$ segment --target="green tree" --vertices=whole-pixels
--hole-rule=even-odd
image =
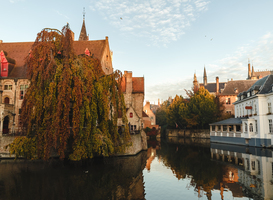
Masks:
[[[188,128],[189,127],[196,128],[208,128],[209,123],[213,122],[216,120],[217,106],[215,102],[215,97],[208,92],[204,87],[201,87],[190,99],[189,103],[188,104],[187,115],[187,119],[186,119]]]
[[[184,127],[186,124],[185,116],[184,114],[187,108],[186,102],[185,101],[182,96],[180,96],[176,95],[176,96],[173,100],[173,101],[168,108],[167,113],[167,121],[169,126],[173,128],[177,127],[180,128],[184,128]]]
[[[121,72],[116,72],[109,75],[105,75],[101,68],[100,61],[92,56],[82,55],[77,56],[73,50],[72,33],[68,25],[63,28],[62,32],[50,29],[45,29],[38,34],[35,42],[32,47],[32,50],[26,60],[30,83],[23,102],[21,118],[22,120],[22,131],[25,136],[16,139],[10,146],[11,153],[29,158],[42,158],[46,160],[50,157],[52,152],[57,152],[61,159],[65,158],[68,151],[71,160],[79,160],[93,157],[95,155],[100,155],[107,156],[117,152],[123,152],[130,139],[130,135],[128,129],[125,104],[121,87]],[[121,135],[118,133],[117,124],[118,111],[122,111],[125,130]]]
[[[167,110],[170,104],[170,102],[166,100],[166,101],[163,102],[159,109],[157,109],[155,114],[156,116],[156,124],[162,127],[163,126],[167,125]]]

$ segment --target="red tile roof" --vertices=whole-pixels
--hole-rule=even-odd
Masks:
[[[144,77],[132,77],[132,93],[144,93]],[[126,92],[126,82],[125,77],[123,77],[121,83],[121,88],[123,92]]]
[[[0,51],[2,50],[6,52],[8,57],[14,59],[15,61],[15,66],[9,76],[11,78],[26,78],[27,76],[26,68],[24,64],[25,64],[25,59],[30,51],[33,44],[33,42],[18,42],[14,43],[0,43]],[[94,57],[99,58],[97,59],[101,60],[106,43],[106,40],[94,40],[92,41],[74,41],[74,48],[75,52],[77,55],[86,53],[85,52],[86,48],[88,48],[91,53],[91,55],[94,54]]]
[[[142,117],[149,117],[143,110],[142,112]]]

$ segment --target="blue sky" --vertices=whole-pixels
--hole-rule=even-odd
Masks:
[[[0,7],[0,39],[4,42],[19,42],[34,41],[38,32],[45,28],[54,28],[61,29],[68,22],[75,35],[75,39],[78,39],[82,23],[83,6],[86,12],[86,28],[91,40],[105,39],[105,36],[109,36],[110,47],[113,52],[113,65],[115,69],[133,71],[133,77],[145,77],[145,99],[156,103],[158,99],[165,100],[170,96],[185,95],[184,89],[190,89],[192,85],[193,75],[196,71],[198,81],[202,82],[203,72],[205,64],[209,82],[214,82],[216,75],[220,77],[220,82],[229,79],[239,80],[246,79],[248,58],[253,62],[254,70],[272,70],[273,56],[273,28],[272,24],[273,14],[273,0],[231,0],[227,1],[211,0],[133,0],[129,1],[119,0],[79,0],[75,1],[67,0],[49,0],[45,1],[35,0],[1,0]]]

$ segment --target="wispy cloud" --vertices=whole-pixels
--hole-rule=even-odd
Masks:
[[[237,80],[246,80],[248,73],[248,59],[250,59],[251,67],[253,63],[254,71],[273,70],[273,32],[267,33],[256,41],[252,41],[248,44],[238,47],[236,52],[231,53],[225,57],[214,61],[213,63],[206,65],[207,74],[208,78],[208,82],[214,82],[217,75],[222,83],[232,79]],[[146,87],[145,98],[148,100],[157,102],[157,98],[165,100],[170,96],[174,97],[176,94],[180,95],[185,96],[184,89],[191,89],[193,82],[193,78],[194,70],[191,77],[183,77],[183,80],[177,80],[176,83],[170,83],[158,84]],[[203,68],[196,72],[197,74],[197,78],[200,83],[203,83]]]
[[[54,10],[57,14],[67,19],[69,19],[69,17],[61,13],[57,10]]]
[[[143,1],[135,0],[131,1],[117,0],[92,0],[92,6],[90,6],[90,10],[99,10],[104,17],[104,19],[109,21],[112,25],[125,32],[138,37],[145,37],[150,39],[153,44],[166,44],[172,41],[176,41],[179,37],[185,33],[185,29],[201,14],[199,13],[206,11],[208,8],[209,1],[205,0],[153,0]]]

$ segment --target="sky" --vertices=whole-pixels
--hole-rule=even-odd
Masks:
[[[179,95],[186,96],[184,89],[191,89],[194,73],[196,73],[199,82],[203,84],[203,76],[204,66],[206,67],[208,82],[214,82],[217,75],[222,83],[231,80],[245,80],[248,74],[247,65],[249,59],[255,70],[272,70],[273,56],[273,27],[272,23],[273,15],[273,0],[231,0],[227,1],[211,0],[134,0],[127,1],[121,0],[49,0],[45,1],[35,0],[0,0],[0,39],[4,42],[23,42],[34,41],[38,32],[45,28],[55,28],[61,30],[63,26],[69,23],[70,27],[75,34],[75,39],[78,40],[83,20],[83,8],[85,8],[85,17],[86,27],[90,40],[100,40],[108,36],[110,48],[113,52],[113,67],[123,72],[125,70],[133,72],[133,77],[145,77],[145,100],[155,103],[166,100],[171,96]]]

